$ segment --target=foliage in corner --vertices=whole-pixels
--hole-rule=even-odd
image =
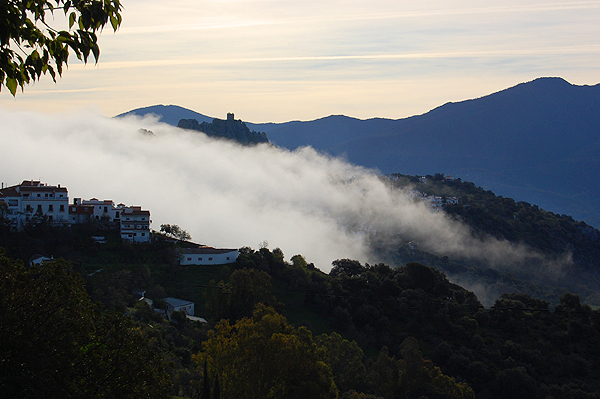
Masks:
[[[40,265],[25,266],[22,262],[10,260],[0,252],[0,350],[0,397],[39,398],[163,398],[171,385],[162,360],[152,349],[144,332],[132,325],[132,321],[119,313],[107,312],[91,301],[85,290],[81,276],[64,260],[51,261]]]
[[[62,76],[63,65],[67,65],[70,50],[81,60],[86,63],[91,53],[97,63],[100,51],[96,34],[109,24],[115,32],[121,24],[121,5],[119,0],[9,0],[0,2],[0,91],[4,85],[15,97],[18,86],[23,90],[24,85],[32,83],[48,72],[56,83],[56,75]],[[50,25],[49,21],[53,19],[55,11],[63,13],[69,23],[67,29],[58,29]]]

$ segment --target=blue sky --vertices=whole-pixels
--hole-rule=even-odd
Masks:
[[[560,76],[574,84],[598,84],[600,78],[600,1],[451,1],[313,1],[231,0],[205,1],[123,0],[123,23],[117,34],[108,29],[100,37],[101,56],[98,64],[82,65],[75,58],[56,85],[47,77],[13,98],[5,89],[0,94],[0,107],[53,113],[89,108],[105,116],[112,116],[135,108],[158,104],[176,104],[213,117],[224,117],[227,112],[235,112],[237,118],[252,122],[307,120],[334,114],[343,114],[360,118],[380,117],[400,118],[422,113],[447,102],[479,97],[542,76]]]

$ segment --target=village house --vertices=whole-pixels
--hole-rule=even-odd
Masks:
[[[39,181],[30,180],[14,186],[4,187],[3,183],[0,192],[0,202],[4,202],[7,207],[7,216],[15,225],[20,230],[26,223],[44,219],[54,225],[69,225],[68,202],[68,193],[66,187],[56,186],[50,186]]]
[[[196,248],[179,248],[180,256],[180,265],[216,265],[233,263],[236,261],[239,254],[238,250],[234,249],[219,249],[211,247],[204,246]]]
[[[31,265],[38,265],[42,264],[46,262],[49,262],[53,260],[53,257],[47,257],[43,255],[38,254],[35,254],[30,258],[29,263]]]
[[[123,207],[120,216],[120,223],[121,239],[134,242],[149,242],[150,238],[150,212],[147,210],[142,210],[140,206]]]
[[[78,199],[82,206],[91,207],[92,211],[92,217],[96,220],[101,220],[109,222],[120,223],[120,216],[123,210],[126,206],[122,203],[115,206],[114,200],[99,200],[95,198],[88,200],[83,200],[76,198],[74,202],[77,203]]]
[[[169,318],[172,313],[176,311],[183,311],[187,315],[194,316],[194,302],[184,300],[172,297],[168,297],[163,299],[167,306],[166,313]]]
[[[20,231],[26,223],[40,221],[44,219],[56,226],[67,226],[90,223],[104,223],[107,228],[120,230],[122,239],[133,242],[150,242],[150,212],[138,206],[128,207],[122,203],[117,205],[111,200],[99,200],[95,198],[84,200],[75,197],[73,204],[69,204],[68,192],[65,187],[48,185],[39,181],[27,180],[18,185],[5,187],[3,182],[0,191],[0,203],[6,204],[7,217]]]

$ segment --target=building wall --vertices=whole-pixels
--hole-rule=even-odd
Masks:
[[[37,216],[45,216],[55,225],[69,225],[68,193],[66,188],[58,186],[49,186],[39,182],[25,181],[21,185],[9,187],[2,190],[4,199],[8,206],[8,218],[15,223],[18,229],[22,228],[27,221],[31,220]]]
[[[193,316],[194,314],[194,303],[189,303],[189,304],[182,306],[173,306],[169,304],[167,304],[167,312],[170,317],[171,312],[178,311],[182,311],[189,315]]]
[[[93,199],[89,200],[84,200],[80,202],[84,205],[93,206],[93,217],[97,220],[107,220],[111,222],[119,222],[121,214],[125,206],[121,204],[115,206],[114,202],[111,200],[102,200]]]
[[[182,311],[189,315],[194,316],[194,302],[179,299],[170,297],[164,299],[167,305],[167,316],[170,318],[171,313],[175,311]]]
[[[130,208],[123,208],[120,217],[121,235],[121,239],[133,242],[148,242],[150,239],[150,223],[151,223],[149,211],[143,211],[138,207],[132,207]]]
[[[213,265],[234,263],[239,255],[237,250],[232,251],[220,254],[182,254],[183,258],[179,261],[181,265]]]

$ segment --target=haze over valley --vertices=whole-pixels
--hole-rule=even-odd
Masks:
[[[469,162],[483,176],[499,176],[506,167],[500,160],[525,164],[524,155],[509,149],[519,147],[518,136],[502,130],[493,120],[505,121],[510,108],[495,115],[498,99],[518,90],[523,101],[552,96],[546,91],[523,94],[523,89],[570,87],[566,82],[556,79],[542,79],[485,98],[457,104],[449,104],[424,115],[398,121],[378,119],[364,121],[338,116],[310,122],[291,122],[283,124],[248,124],[253,130],[264,131],[274,144],[242,145],[230,140],[215,139],[197,131],[174,128],[175,120],[195,118],[202,123],[213,119],[178,107],[150,107],[109,119],[90,112],[49,116],[30,112],[11,113],[0,111],[8,123],[0,133],[4,142],[3,168],[5,185],[32,178],[69,187],[70,197],[99,198],[140,205],[151,211],[154,229],[165,223],[179,225],[191,233],[194,241],[213,246],[238,248],[243,246],[281,248],[288,258],[299,253],[326,273],[335,259],[348,258],[371,263],[394,261],[381,252],[373,250],[373,242],[384,239],[389,249],[414,241],[421,251],[458,261],[466,259],[489,268],[510,272],[535,267],[535,273],[524,279],[544,275],[555,285],[574,263],[568,247],[548,254],[515,241],[473,234],[472,229],[410,197],[403,191],[411,187],[392,189],[381,177],[381,171],[422,174],[448,172],[437,168],[456,166],[466,157],[459,150],[474,152],[480,141],[488,143],[478,156],[488,167]],[[588,99],[577,95],[569,104],[589,104],[577,112],[570,105],[569,112],[593,123],[573,127],[581,130],[576,140],[571,132],[564,138],[581,147],[593,142],[593,132],[597,125],[597,85],[585,91],[595,90]],[[540,116],[522,114],[510,127],[518,126],[532,144],[527,148],[530,165],[539,161],[538,155],[554,151],[562,159],[557,147],[550,150],[539,128]],[[455,126],[475,126],[461,138],[446,129],[448,120],[463,120]],[[405,140],[414,137],[401,146],[374,144],[382,140]],[[426,127],[426,133],[412,133],[410,125]],[[484,113],[490,129],[485,130],[478,118]],[[455,112],[443,112],[443,117],[430,118],[449,108],[459,109]],[[362,167],[347,161],[354,159],[364,159]],[[375,155],[375,148],[381,149],[381,156],[368,158],[365,154]],[[458,275],[452,277],[468,285],[474,285]],[[480,111],[461,112],[464,107],[474,107]],[[561,131],[555,131],[556,139],[560,142]],[[14,134],[21,138],[18,142],[10,139]],[[477,293],[488,296],[484,287]],[[563,118],[563,125],[571,123],[569,118]],[[555,180],[564,179],[557,171]],[[588,170],[585,176],[593,176],[593,170]],[[596,151],[595,147],[588,145],[588,151]],[[508,104],[521,105],[513,99]],[[485,108],[490,101],[495,107]],[[595,187],[587,185],[588,193]]]

